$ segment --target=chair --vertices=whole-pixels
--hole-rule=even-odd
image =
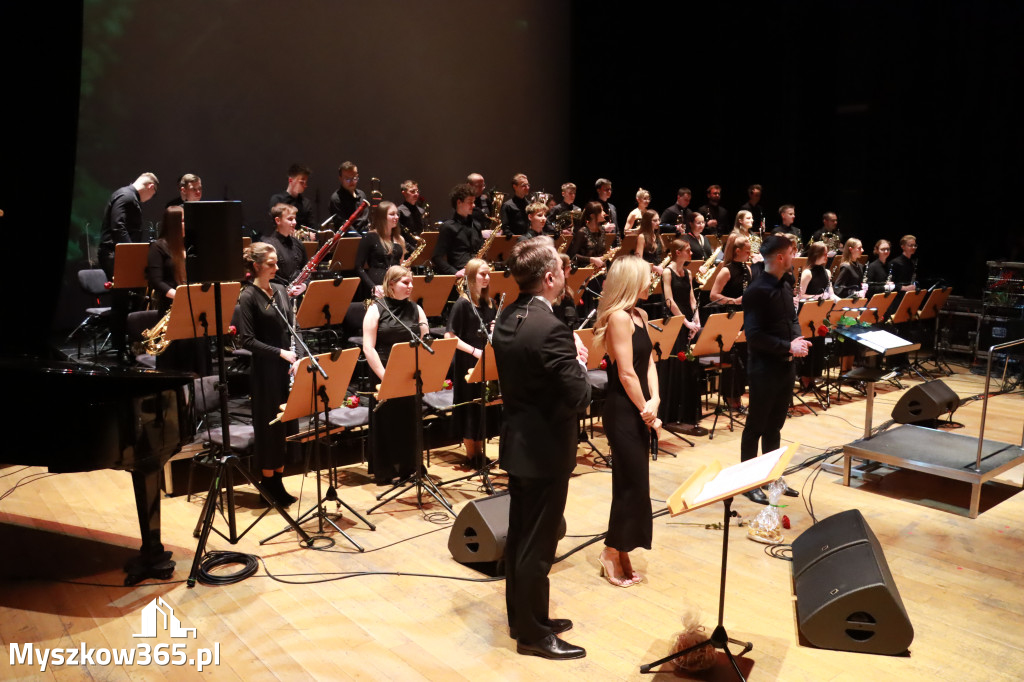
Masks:
[[[87,334],[92,341],[93,347],[93,358],[96,358],[106,345],[110,338],[109,319],[111,307],[100,305],[110,296],[106,285],[108,280],[104,271],[98,268],[78,270],[78,277],[79,285],[84,292],[94,298],[96,305],[85,309],[86,316],[82,321],[64,340],[65,345],[74,337],[78,336],[77,357],[81,358],[81,338],[80,333]],[[103,335],[103,340],[97,349],[96,339]]]

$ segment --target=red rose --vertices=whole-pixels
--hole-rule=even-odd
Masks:
[[[600,363],[600,369],[602,370],[606,370],[608,365],[607,359],[603,358]]]
[[[443,384],[444,388],[445,389],[449,389],[453,386],[451,380],[446,379]]]
[[[790,529],[791,526],[789,517],[785,515],[783,515],[782,520],[782,525],[784,529]]]
[[[237,327],[234,325],[230,325],[228,330],[230,335],[237,335]]]
[[[677,353],[677,359],[681,361],[685,361],[687,359],[685,351],[681,351]]]
[[[358,407],[360,403],[360,399],[359,396],[353,396],[351,399],[352,407]]]
[[[828,328],[824,325],[820,325],[817,330],[818,335],[821,336],[826,336],[828,332]]]
[[[104,284],[104,288],[109,290],[113,288],[113,282],[111,281],[106,281]]]

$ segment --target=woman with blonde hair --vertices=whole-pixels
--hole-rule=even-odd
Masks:
[[[479,404],[463,404],[483,397],[483,383],[467,384],[465,377],[477,363],[486,348],[487,336],[481,328],[481,322],[488,327],[488,332],[493,326],[495,309],[489,293],[491,269],[486,261],[474,258],[467,262],[465,267],[466,291],[454,303],[450,313],[445,337],[458,339],[458,349],[453,359],[453,400],[456,405],[456,417],[460,425],[467,457],[474,466],[487,465],[483,460],[483,441],[486,436]]]
[[[397,343],[406,343],[411,340],[410,331],[422,337],[428,328],[424,311],[410,299],[413,288],[413,276],[404,266],[396,265],[387,269],[382,282],[382,295],[367,309],[363,324],[363,352],[369,366],[379,380],[383,380],[385,369],[392,346]],[[411,476],[419,466],[420,453],[415,450],[415,432],[414,428],[416,395],[388,400],[371,410],[369,471],[377,484],[387,484]]]
[[[635,226],[637,221],[641,220],[651,201],[651,196],[649,191],[643,188],[639,188],[636,195],[637,207],[630,212],[626,219],[624,227],[624,234],[633,234],[638,230]]]
[[[612,453],[612,501],[605,547],[600,556],[601,572],[611,584],[626,587],[642,581],[642,576],[632,568],[629,552],[639,547],[650,549],[653,528],[649,486],[649,445],[651,430],[660,428],[661,423],[657,416],[660,403],[658,379],[652,344],[647,331],[647,314],[637,305],[640,299],[646,298],[650,281],[650,265],[634,255],[626,255],[615,260],[610,267],[598,309],[594,337],[596,347],[604,348],[609,359],[607,396],[604,411],[604,426]]]

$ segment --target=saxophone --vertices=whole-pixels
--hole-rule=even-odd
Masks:
[[[722,247],[720,244],[702,266],[706,271],[702,273],[698,272],[695,278],[699,285],[703,287],[711,277],[714,271],[713,265],[719,255],[722,251]]]
[[[601,257],[604,263],[600,268],[593,273],[583,282],[582,287],[585,287],[591,281],[597,277],[606,273],[610,264],[615,258],[618,252],[621,248],[621,243],[608,249],[606,253]]]
[[[419,243],[406,259],[399,261],[402,266],[407,268],[411,266],[411,265],[424,249],[427,243],[425,239],[417,235],[410,235]]]
[[[157,356],[164,352],[168,346],[170,341],[163,339],[167,329],[171,312],[169,308],[167,313],[151,328],[142,331],[143,340],[139,345],[146,354]]]
[[[661,273],[656,273],[651,280],[648,291],[648,295],[653,295],[658,287],[661,283],[663,276],[663,272]],[[668,255],[664,259],[659,265],[662,270],[669,265],[672,256]]]
[[[500,207],[504,202],[505,194],[496,190],[493,195],[492,204],[492,215],[488,217],[491,223],[491,233],[487,240],[485,240],[481,248],[474,257],[482,260],[490,247],[490,246],[501,231],[499,227],[501,223],[500,216]]]

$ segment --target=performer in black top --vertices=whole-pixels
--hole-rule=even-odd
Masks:
[[[495,317],[495,309],[489,294],[491,270],[485,260],[473,258],[466,265],[466,292],[454,303],[449,316],[446,338],[458,338],[458,350],[453,359],[452,381],[454,404],[460,404],[479,399],[483,396],[483,383],[467,383],[465,377],[474,368],[485,349],[487,338],[480,326],[481,318],[487,326],[491,326]],[[481,409],[477,403],[456,408],[456,417],[461,426],[462,435],[467,457],[472,465],[477,467],[487,464],[482,461],[483,455],[484,426],[481,417]]]
[[[900,241],[901,254],[893,258],[890,263],[892,276],[892,281],[895,285],[897,290],[904,292],[917,290],[917,261],[916,257],[917,245],[916,236],[907,234],[903,236]]]
[[[451,202],[456,214],[441,226],[440,233],[432,258],[433,266],[439,274],[454,274],[461,277],[466,263],[473,258],[483,245],[484,239],[472,216],[475,198],[472,187],[468,184],[455,185],[450,194]]]
[[[529,227],[526,211],[528,201],[526,197],[530,189],[530,185],[526,174],[519,173],[512,177],[512,185],[513,195],[507,199],[501,207],[501,214],[502,228],[507,235],[523,235]]]
[[[730,235],[727,240],[723,260],[724,266],[717,274],[710,293],[710,302],[712,306],[719,306],[718,311],[739,310],[742,304],[742,297],[752,278],[751,270],[748,263],[751,251],[748,238],[741,235]],[[742,412],[741,397],[745,391],[746,375],[741,356],[745,352],[744,343],[734,343],[734,354],[740,362],[733,366],[722,370],[720,385],[720,392],[729,402],[733,410]]]
[[[640,220],[636,250],[635,254],[652,264],[652,270],[657,274],[662,274],[662,269],[659,264],[664,260],[664,245],[659,235],[658,226],[659,217],[656,211],[650,210],[645,210]]]
[[[419,204],[420,194],[418,183],[412,179],[404,181],[401,185],[401,192],[403,196],[403,202],[398,208],[399,223],[412,234],[418,235],[425,229],[424,218],[425,208]]]
[[[394,344],[410,342],[411,338],[407,327],[421,336],[428,330],[426,317],[422,309],[410,299],[413,289],[413,278],[411,272],[399,264],[388,269],[383,280],[383,296],[375,301],[366,312],[363,323],[363,353],[369,366],[379,380],[383,380],[389,356]],[[415,450],[414,422],[416,413],[415,395],[386,400],[371,411],[369,471],[377,484],[387,484],[411,476],[419,466],[421,454]]]
[[[838,217],[836,213],[830,211],[824,213],[822,217],[822,227],[815,231],[811,236],[810,241],[825,241],[825,235],[835,235],[835,241],[842,244],[842,235],[838,228]],[[830,257],[836,255],[830,247],[828,253]]]
[[[548,216],[549,226],[554,229],[558,224],[557,217],[564,213],[582,209],[574,204],[577,188],[574,183],[564,183],[561,187],[562,201],[549,210]],[[567,229],[572,229],[571,223]]]
[[[359,177],[358,167],[350,161],[346,161],[339,165],[339,174],[340,188],[330,196],[329,210],[333,217],[333,223],[335,231],[341,227],[349,218],[361,201],[366,200],[366,194],[357,188]],[[346,236],[360,236],[366,232],[369,223],[368,212],[364,211],[352,222]]]
[[[577,231],[568,249],[567,253],[579,267],[590,267],[599,268],[603,266],[602,256],[606,253],[604,233],[600,227],[606,219],[606,213],[599,202],[589,202],[584,209],[581,218],[584,226]]]
[[[246,249],[245,258],[254,276],[252,285],[245,287],[239,297],[239,343],[252,353],[251,377],[252,421],[255,437],[255,457],[262,474],[261,487],[281,505],[286,506],[297,500],[283,488],[282,476],[288,449],[285,437],[297,433],[297,420],[270,424],[278,415],[281,403],[286,402],[289,390],[289,374],[293,373],[298,361],[295,351],[291,350],[291,338],[278,310],[287,315],[289,310],[288,296],[283,286],[272,282],[277,270],[277,255],[273,246],[265,242],[259,242]]]
[[[780,222],[772,231],[775,234],[791,234],[795,236],[799,244],[803,244],[802,234],[799,228],[794,225],[795,217],[795,206],[786,203],[779,208]]]
[[[707,188],[707,203],[697,210],[704,215],[706,222],[706,228],[710,233],[718,235],[723,241],[730,232],[733,224],[729,219],[729,212],[720,204],[721,196],[721,185],[714,184]]]
[[[753,184],[748,187],[748,201],[740,206],[740,210],[744,210],[748,211],[752,214],[754,231],[767,230],[766,221],[766,214],[761,203],[763,189],[760,184]]]
[[[804,302],[819,300],[836,300],[832,287],[830,272],[826,267],[828,257],[826,244],[822,242],[813,242],[808,245],[807,254],[807,265],[801,274],[799,286],[799,299]],[[802,384],[805,389],[810,387],[816,377],[820,376],[824,368],[825,338],[815,333],[811,337],[809,355],[797,365]],[[807,329],[801,329],[801,335],[807,337],[811,331]]]
[[[687,225],[686,231],[683,235],[684,239],[690,244],[692,257],[696,260],[706,261],[711,256],[714,251],[707,236],[703,234],[705,226],[705,219],[702,214],[692,211],[689,215],[690,219]]]
[[[308,256],[304,245],[294,236],[297,222],[297,209],[293,206],[283,203],[278,203],[271,208],[271,215],[274,221],[275,230],[263,240],[272,245],[275,249],[278,259],[277,263],[276,274],[273,279],[274,283],[286,286],[296,277],[308,260]]]
[[[680,237],[672,242],[671,249],[673,260],[664,270],[663,285],[666,306],[670,315],[682,315],[684,328],[678,335],[666,362],[659,363],[659,369],[665,368],[659,375],[663,399],[659,416],[663,421],[680,423],[687,434],[705,435],[707,431],[697,425],[700,418],[700,368],[696,362],[679,357],[679,353],[684,353],[701,329],[701,324],[694,287],[694,280],[686,265],[692,258],[690,243]]]
[[[764,258],[764,271],[749,286],[743,296],[744,325],[748,350],[749,409],[741,440],[741,461],[756,458],[759,441],[762,453],[779,448],[794,381],[793,357],[804,357],[808,351],[808,342],[800,335],[791,287],[780,278],[792,268],[794,249],[789,239],[774,234],[763,242],[761,252]],[[750,500],[762,504],[769,502],[763,491],[756,489],[745,494]]]
[[[603,291],[594,328],[595,346],[604,348],[609,359],[607,395],[604,412],[604,424],[613,459],[612,476],[612,500],[607,538],[600,559],[602,573],[612,585],[626,587],[642,582],[643,578],[632,566],[629,552],[639,547],[650,549],[653,529],[649,481],[649,446],[652,429],[656,431],[662,426],[658,415],[660,399],[656,362],[647,328],[647,315],[638,305],[639,300],[647,297],[651,271],[646,261],[631,255],[625,255],[612,262]]]
[[[548,222],[547,218],[548,210],[547,206],[543,203],[539,202],[535,202],[528,205],[525,210],[528,222],[528,229],[519,238],[519,242],[540,236],[545,236],[545,228]]]
[[[399,227],[399,210],[392,202],[384,201],[370,211],[371,217],[370,230],[362,237],[356,256],[356,268],[365,289],[364,297],[378,298],[383,294],[382,285],[385,273],[391,266],[400,264],[405,251],[405,242]]]
[[[616,208],[610,201],[610,197],[612,193],[612,185],[611,181],[605,178],[599,178],[595,183],[595,188],[598,200],[605,212],[605,222],[603,228],[610,232],[617,232],[621,237],[621,232]]]
[[[288,183],[285,191],[272,195],[269,202],[270,208],[282,203],[294,207],[296,211],[296,224],[301,227],[311,229],[318,227],[314,213],[312,204],[304,195],[311,172],[310,167],[295,163],[288,168]]]
[[[486,184],[484,176],[478,173],[470,173],[467,177],[466,182],[471,186],[474,196],[474,208],[472,214],[474,219],[479,225],[484,226],[490,225],[489,217],[493,214],[492,196],[486,190]]]
[[[583,658],[585,650],[562,641],[557,635],[572,628],[571,620],[549,618],[549,574],[557,545],[557,529],[565,507],[569,478],[576,464],[578,414],[590,403],[590,390],[584,370],[588,350],[551,311],[564,287],[563,268],[551,240],[538,238],[514,245],[509,267],[521,291],[518,300],[507,306],[497,320],[492,340],[503,392],[504,412],[500,442],[500,464],[509,476],[510,507],[505,553],[506,571],[506,604],[511,637],[517,640],[517,653],[553,659]]]
[[[100,265],[109,280],[113,280],[115,248],[118,243],[142,242],[142,204],[152,198],[158,189],[158,180],[154,174],[148,172],[140,175],[132,184],[116,190],[109,199],[104,211],[98,255]],[[126,336],[126,320],[131,307],[131,290],[115,287],[111,292],[111,309],[109,320],[112,344],[118,355],[120,364],[130,364],[127,351]]]
[[[889,241],[882,239],[876,242],[873,251],[877,258],[869,263],[867,268],[868,292],[871,295],[885,291],[890,291],[894,289],[893,281],[891,275],[891,265],[889,261],[891,254],[891,245]]]
[[[692,198],[692,191],[688,188],[682,187],[677,190],[677,195],[676,202],[663,211],[660,217],[661,228],[663,232],[670,232],[675,231],[677,234],[682,235],[695,212],[688,207]]]
[[[844,246],[837,274],[834,280],[833,287],[836,295],[841,298],[862,297],[866,294],[866,286],[864,282],[865,268],[859,261],[863,251],[862,242],[856,238],[849,238]]]
[[[202,198],[202,182],[198,175],[187,173],[181,176],[178,182],[179,192],[179,196],[173,198],[167,202],[166,207],[176,206],[180,206],[187,201],[200,201]]]

